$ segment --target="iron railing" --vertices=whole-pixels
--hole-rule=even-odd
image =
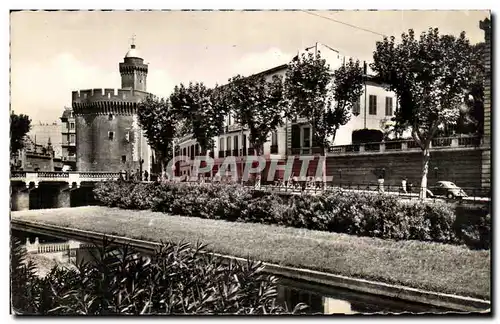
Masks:
[[[420,199],[420,187],[409,185],[408,184],[404,190],[402,184],[385,184],[382,186],[375,182],[365,183],[339,183],[337,184],[329,183],[325,186],[321,180],[295,181],[286,181],[278,180],[271,184],[264,184],[260,186],[259,190],[269,192],[299,194],[319,194],[325,191],[339,190],[345,192],[356,192],[370,194],[380,194],[396,196],[406,200],[416,199]],[[491,189],[487,188],[471,187],[463,187],[459,188],[466,194],[464,196],[453,190],[449,191],[454,194],[449,195],[445,192],[438,193],[432,184],[427,189],[427,199],[469,202],[481,202],[486,203],[491,201]],[[220,177],[201,177],[197,179],[186,179],[185,184],[190,186],[205,185],[212,183],[240,183],[239,179],[233,179],[227,175]],[[243,183],[245,186],[254,187],[254,180]],[[265,183],[267,179],[260,180]]]
[[[385,184],[381,186],[377,183],[341,183],[337,184],[327,183],[326,189],[322,181],[291,181],[285,182],[281,181],[277,181],[272,185],[268,185],[262,186],[266,191],[319,193],[325,190],[337,190],[357,192],[374,193],[393,195],[408,199],[420,199],[420,195],[421,187],[407,185],[404,190],[402,184]],[[491,201],[491,188],[469,187],[461,187],[458,189],[439,189],[439,192],[433,185],[427,186],[427,198],[434,199],[439,199],[480,202],[487,202]]]

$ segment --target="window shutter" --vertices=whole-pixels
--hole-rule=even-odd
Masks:
[[[292,136],[291,143],[291,147],[294,148],[300,148],[300,129],[299,125],[295,125],[297,124],[291,126],[291,138]]]

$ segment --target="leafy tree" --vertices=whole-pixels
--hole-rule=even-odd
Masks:
[[[191,130],[195,138],[203,151],[210,149],[214,146],[213,137],[218,136],[221,132],[223,128],[223,123],[224,117],[227,112],[223,101],[219,100],[219,96],[220,88],[210,89],[206,87],[203,83],[191,83],[186,88],[183,84],[175,87],[170,99],[173,108],[179,115],[182,119],[186,128]]]
[[[181,119],[180,121],[179,119],[176,125],[176,137],[182,137],[187,135],[192,134],[192,129],[185,120]]]
[[[363,71],[359,61],[354,61],[351,59],[346,63],[333,72],[333,91],[334,107],[327,107],[326,114],[326,129],[328,129],[327,135],[330,135],[330,140],[325,146],[334,142],[337,130],[344,125],[350,120],[352,108],[361,95],[363,90],[362,88],[363,78]]]
[[[138,116],[141,127],[144,131],[149,144],[160,159],[162,173],[165,169],[165,164],[171,156],[172,141],[176,134],[176,126],[178,123],[177,117],[169,101],[149,94],[139,105],[138,110]]]
[[[291,118],[304,118],[312,127],[313,143],[321,148],[323,156],[327,149],[335,139],[336,133],[340,126],[345,125],[350,119],[352,107],[362,92],[363,72],[359,62],[351,59],[332,73],[329,66],[319,53],[315,54],[309,53],[290,63],[285,77],[284,96],[288,105],[287,116]],[[326,157],[322,163],[324,185],[326,185]]]
[[[485,49],[485,43],[479,43],[472,46],[471,63],[472,64],[470,81],[466,93],[465,100],[466,106],[460,112],[459,120],[457,121],[456,132],[459,133],[483,135],[484,127],[484,85],[483,81],[485,76],[485,69],[483,57],[483,52]]]
[[[31,119],[26,115],[22,114],[18,115],[12,112],[10,116],[10,128],[11,140],[10,138],[11,153],[15,153],[24,148],[24,139],[26,135],[31,129]]]
[[[460,111],[470,83],[473,69],[472,59],[473,49],[463,31],[458,38],[451,35],[440,35],[438,29],[431,28],[417,39],[413,30],[402,34],[400,43],[395,44],[395,37],[385,38],[381,41],[377,42],[374,54],[374,62],[371,67],[389,89],[397,94],[400,107],[396,113],[396,123],[410,129],[414,140],[421,147],[423,154],[423,164],[420,197],[426,197],[428,167],[430,158],[429,145],[441,126],[455,125],[460,115]]]
[[[242,127],[248,128],[249,132],[249,141],[252,145],[257,156],[263,155],[263,145],[268,139],[271,132],[276,131],[277,127],[282,126],[284,114],[283,95],[283,82],[281,76],[273,76],[272,80],[268,81],[262,76],[256,76],[244,77],[237,75],[229,80],[226,90],[226,103]],[[260,186],[261,173],[258,173],[256,179],[256,187]]]

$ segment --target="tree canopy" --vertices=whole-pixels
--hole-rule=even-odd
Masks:
[[[312,125],[313,141],[322,146],[326,146],[326,139],[330,130],[326,108],[331,106],[332,98],[329,86],[332,78],[329,65],[321,58],[320,53],[316,55],[310,53],[303,55],[290,63],[285,76],[284,97],[287,103],[287,116],[292,120],[302,118],[306,119]]]
[[[483,52],[485,49],[485,43],[484,42],[472,45],[471,63],[471,76],[468,88],[467,88],[465,97],[466,109],[460,111],[460,115],[455,128],[456,132],[461,133],[474,133],[479,135],[483,135],[484,127],[484,85],[483,81],[485,76],[485,68],[483,58]]]
[[[471,83],[474,67],[472,63],[473,49],[463,31],[458,38],[451,35],[440,35],[437,28],[431,28],[417,39],[413,30],[402,34],[400,43],[395,43],[395,37],[386,38],[382,41],[377,42],[372,68],[383,83],[387,85],[388,89],[395,92],[399,100],[399,108],[394,119],[397,123],[411,128],[413,137],[422,149],[426,148],[436,133],[440,125],[454,125],[460,117],[460,109],[463,105],[467,91]]]
[[[335,138],[336,132],[340,126],[345,125],[350,120],[352,109],[355,103],[360,97],[363,91],[362,85],[363,81],[363,70],[360,65],[359,61],[354,61],[350,58],[349,61],[334,71],[333,76],[333,91],[334,107],[328,107],[326,113],[327,117],[328,133],[333,136],[332,142]]]
[[[346,124],[350,120],[352,107],[362,92],[363,72],[359,62],[351,59],[332,72],[330,68],[319,52],[315,55],[311,53],[302,54],[300,58],[291,62],[286,73],[284,89],[284,96],[288,106],[287,113],[288,118],[304,118],[312,125],[313,142],[324,149],[334,141],[336,133],[339,127]]]
[[[476,71],[474,48],[466,37],[464,31],[457,37],[450,35],[440,35],[438,28],[430,28],[427,32],[423,32],[418,39],[412,29],[401,35],[401,42],[396,43],[395,37],[385,38],[376,44],[376,50],[373,57],[375,62],[370,66],[388,89],[395,92],[399,101],[399,108],[396,112],[395,121],[399,127],[410,128],[413,138],[423,151],[423,163],[421,189],[421,197],[426,197],[428,164],[430,157],[429,147],[432,140],[438,132],[439,128],[456,125],[460,117],[460,112],[465,109],[470,90]]]
[[[31,119],[26,115],[22,114],[18,115],[11,111],[10,120],[10,137],[11,135],[10,141],[11,153],[15,153],[24,147],[24,139],[26,135],[31,129]]]
[[[167,160],[170,155],[170,152],[173,139],[176,135],[176,127],[178,123],[177,117],[169,101],[163,98],[159,98],[151,95],[144,99],[139,105],[138,112],[139,123],[144,131],[149,144],[152,148],[159,156],[162,164]]]
[[[262,154],[262,150],[264,143],[268,140],[269,134],[283,124],[284,108],[282,100],[283,92],[283,82],[281,76],[273,76],[271,80],[267,81],[263,76],[256,76],[244,77],[237,75],[229,80],[226,91],[226,101],[230,110],[240,125],[249,129],[249,141],[257,151],[258,154]]]
[[[213,147],[213,137],[218,136],[222,130],[224,117],[227,112],[223,99],[220,95],[220,88],[209,89],[202,83],[189,83],[188,88],[181,84],[175,87],[173,92],[170,97],[170,101],[174,110],[184,122],[185,127],[191,130],[199,145],[204,151]]]

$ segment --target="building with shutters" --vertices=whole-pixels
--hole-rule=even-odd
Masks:
[[[338,130],[333,145],[351,145],[351,135],[354,130],[366,128],[381,130],[384,123],[394,116],[397,101],[394,93],[387,91],[369,75],[365,75],[364,90],[353,111],[350,121]],[[255,154],[248,139],[249,132],[238,125],[233,116],[229,115],[225,120],[224,132],[214,139],[216,143],[214,149],[208,152],[200,152],[200,147],[190,135],[180,138],[178,142],[177,155],[186,157],[190,160],[201,154],[208,154],[215,159],[214,175],[225,157],[232,156],[236,158],[238,167],[241,169],[240,161],[242,157]],[[264,145],[264,156],[267,160],[276,159],[280,164],[285,162],[289,155],[308,155],[319,152],[312,141],[311,127],[307,122],[300,120],[293,122],[285,120],[283,127],[278,128],[276,132],[270,134],[269,139]],[[322,57],[326,60],[332,70],[336,69],[351,58],[324,44],[318,43],[301,51],[297,55],[313,51],[320,52]],[[276,75],[286,77],[287,63],[267,70],[256,74],[263,76],[269,81]],[[191,162],[179,162],[176,167],[176,175],[190,175]]]

